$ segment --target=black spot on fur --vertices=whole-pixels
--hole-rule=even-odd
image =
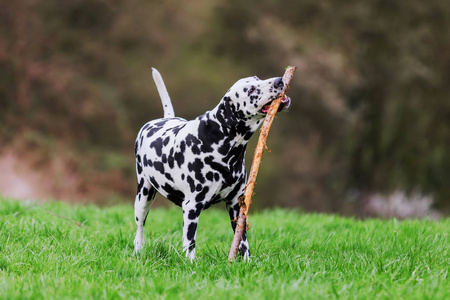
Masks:
[[[161,156],[162,154],[162,147],[163,145],[162,138],[157,138],[150,144],[150,148],[154,148],[156,152],[157,156]]]
[[[195,239],[191,241],[189,247],[188,246],[189,251],[191,251],[195,249]]]
[[[188,218],[191,220],[193,220],[199,217],[200,214],[203,209],[203,205],[200,203],[199,202],[196,206],[196,209],[194,209],[190,210],[188,214]]]
[[[155,127],[161,127],[165,125],[167,121],[168,120],[163,120],[159,122],[154,124]]]
[[[144,178],[141,178],[137,186],[137,193],[139,193],[143,187],[144,185]]]
[[[214,161],[214,158],[211,156],[209,156],[205,158],[205,163],[209,165],[209,166],[220,174],[225,181],[225,182],[228,186],[232,184],[233,180],[232,174],[230,174],[230,171],[228,167]]]
[[[218,149],[219,153],[223,155],[226,155],[230,149],[230,147],[231,147],[229,142],[227,141],[225,141],[223,145]]]
[[[184,158],[184,154],[181,152],[177,152],[176,154],[175,152],[174,158],[177,163],[178,167],[181,167],[183,164],[185,159]]]
[[[143,163],[144,167],[151,166],[153,165],[152,161],[147,159],[147,155],[144,155],[143,159]]]
[[[190,210],[188,214],[188,219],[192,220],[196,219],[196,211],[194,210]]]
[[[203,170],[204,164],[199,158],[195,158],[194,162],[188,164],[188,168],[190,172],[194,172],[195,176],[195,177],[200,183],[204,183],[205,181],[202,170]]]
[[[160,127],[153,127],[149,129],[148,128],[147,135],[148,138],[152,136],[156,133],[162,128]]]
[[[233,170],[240,172],[242,169],[242,165],[243,161],[245,158],[245,153],[246,145],[239,145],[239,146],[232,148],[229,152],[222,160],[225,164],[232,165],[235,169]]]
[[[220,123],[222,127],[222,131],[226,136],[230,137],[230,133],[232,136],[232,131],[230,131],[233,127],[237,121],[235,114],[235,108],[231,101],[232,100],[228,97],[224,97],[218,107],[218,111],[216,117],[217,119]]]
[[[168,195],[167,194],[167,198],[175,204],[179,206],[181,206],[182,202],[184,201],[185,195],[184,193],[178,190],[173,188],[172,186],[167,183],[165,185],[161,187]]]
[[[173,182],[174,182],[174,180],[170,174],[168,173],[166,173],[165,176],[167,179]]]
[[[242,238],[242,242],[243,240],[244,242],[248,240],[247,239],[246,234],[243,234]],[[245,224],[245,223],[244,222],[244,224]],[[245,227],[244,226],[244,228],[245,228]]]
[[[167,137],[166,138],[163,142],[163,145],[166,146],[167,146],[168,142],[169,144],[170,138],[169,136]]]
[[[241,110],[236,111],[236,114],[235,114],[237,118],[242,119],[246,118],[245,117],[245,115],[243,111]]]
[[[205,200],[206,194],[207,192],[208,194],[209,188],[206,186],[204,186],[202,191],[195,197],[195,200],[198,202]]]
[[[174,158],[175,148],[171,148],[169,152],[168,159],[169,165],[170,163],[171,160],[173,164]],[[171,169],[173,167],[172,165]]]
[[[181,125],[174,127],[171,129],[174,135],[177,135],[180,130],[186,125],[184,124],[182,125]]]
[[[202,203],[197,203],[196,206],[197,217],[199,217],[200,214],[204,207]]]
[[[246,245],[245,244],[241,244],[241,248],[239,249],[240,251],[240,255],[243,256],[245,255],[248,249]],[[242,240],[244,240],[243,238]]]
[[[198,138],[191,134],[188,134],[186,137],[186,144],[189,148],[190,147],[193,145],[199,145],[201,142]]]
[[[143,189],[143,195],[146,196],[149,194],[149,190],[145,187]]]
[[[237,184],[233,190],[226,196],[226,199],[229,199],[230,201],[234,199],[238,194],[239,193],[241,192],[241,184]]]
[[[187,232],[187,236],[188,240],[192,240],[194,239],[197,228],[197,223],[195,222],[193,222],[189,224]]]
[[[169,168],[172,169],[174,168],[174,158],[173,156],[169,156],[167,160]]]
[[[148,214],[147,214],[144,219],[143,223],[144,227],[147,219]]]
[[[222,200],[221,196],[218,194],[216,195],[209,201],[205,203],[204,208],[205,210],[209,208],[209,207],[218,203]]]
[[[160,186],[153,177],[150,176],[149,179],[150,182],[155,189],[158,189]]]
[[[191,176],[187,176],[187,181],[190,187],[190,190],[192,194],[195,190],[196,189],[194,180],[193,179]]]
[[[199,127],[199,139],[205,144],[216,144],[223,140],[224,139],[224,135],[219,124],[217,122],[209,120],[210,121],[204,121],[200,122]]]
[[[165,173],[164,164],[161,162],[154,162],[153,167],[154,165],[155,170],[159,171],[162,175],[163,174]]]
[[[220,179],[220,174],[216,173],[214,173],[214,179],[215,181],[219,181]]]
[[[216,144],[223,140],[224,134],[221,129],[221,126],[217,122],[209,120],[205,120],[200,122],[198,132],[198,136],[200,141],[202,142],[201,149],[202,152],[213,152],[211,145]]]
[[[200,149],[197,145],[193,145],[191,149],[193,154],[196,155],[202,154],[201,153]]]

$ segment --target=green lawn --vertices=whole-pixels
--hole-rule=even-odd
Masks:
[[[449,242],[450,218],[439,221],[419,220],[400,221],[371,219],[363,221],[331,215],[308,214],[280,209],[250,214],[251,229],[249,233],[252,260],[248,263],[242,261],[229,265],[226,259],[233,236],[226,211],[211,209],[202,213],[197,238],[197,259],[192,263],[186,260],[181,252],[181,231],[182,221],[180,209],[152,209],[147,220],[146,237],[147,246],[141,255],[135,256],[132,249],[135,229],[132,204],[102,208],[59,203],[29,204],[0,198],[0,299],[69,299],[73,298],[102,299],[208,299],[298,299],[341,298],[364,299],[368,298],[391,299],[450,299],[449,267],[450,263]]]

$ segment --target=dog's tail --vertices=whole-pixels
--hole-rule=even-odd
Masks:
[[[173,107],[167,90],[161,75],[155,68],[152,68],[152,74],[158,91],[161,98],[162,103],[164,112],[164,118],[171,118],[175,117],[175,115]]]

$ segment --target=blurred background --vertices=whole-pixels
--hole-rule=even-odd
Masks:
[[[277,115],[267,143],[272,152],[264,154],[252,207],[256,209],[271,207],[298,207],[304,210],[362,216],[413,217],[449,215],[450,202],[450,6],[444,0],[369,0],[365,1],[285,0],[193,0],[189,1],[161,0],[30,0],[12,1],[0,0],[0,195],[22,199],[50,199],[106,205],[122,202],[133,204],[135,191],[134,140],[140,127],[149,120],[162,117],[163,111],[151,74],[151,67],[156,67],[163,75],[178,116],[191,119],[214,107],[232,84],[240,78],[255,75],[261,78],[281,76],[288,65],[298,66],[289,92],[293,105],[289,112]],[[248,146],[247,161],[251,162],[257,137]],[[158,200],[155,205],[166,205],[167,201]]]

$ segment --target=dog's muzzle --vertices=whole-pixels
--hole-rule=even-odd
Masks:
[[[277,112],[280,112],[289,108],[291,104],[291,100],[290,99],[286,94],[281,101],[281,102],[278,108]],[[267,113],[272,103],[275,99],[269,102],[262,107],[261,112],[265,114]]]
[[[291,101],[290,99],[286,94],[281,101],[280,105],[277,111],[278,112],[285,110],[290,107]],[[278,89],[282,89],[284,87],[284,83],[281,77],[278,77],[274,82],[274,88]],[[262,107],[261,112],[265,114],[268,112],[270,106],[274,100],[272,100],[266,104]],[[279,97],[277,95],[277,97],[275,99]]]

